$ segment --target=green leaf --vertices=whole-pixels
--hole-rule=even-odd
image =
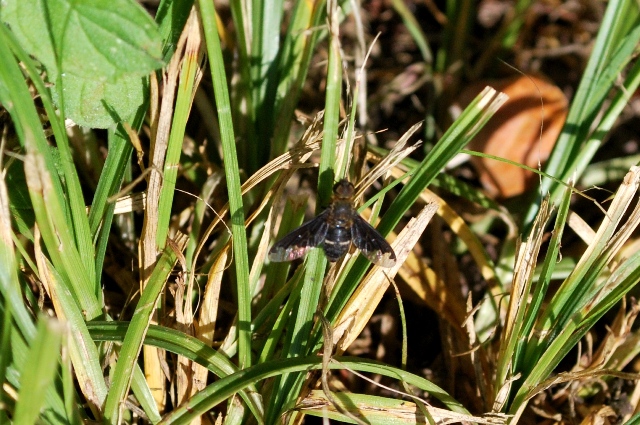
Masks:
[[[22,46],[29,54],[35,57],[46,66],[50,75],[58,75],[54,51],[46,24],[44,8],[41,0],[9,0],[4,2],[0,11],[0,20],[7,24]]]
[[[144,102],[146,89],[143,78],[136,75],[128,75],[112,83],[70,75],[63,75],[62,81],[64,89],[63,95],[66,115],[80,125],[93,128],[107,128],[114,124],[124,120],[130,122],[140,106]]]
[[[142,78],[154,70],[163,66],[162,53],[162,40],[156,24],[140,5],[131,0],[102,1],[98,0],[49,0],[8,0],[3,8],[1,19],[9,25],[23,47],[46,67],[50,83],[63,85],[57,88],[57,104],[64,105],[65,115],[81,125],[98,128],[105,128],[123,120],[130,120],[139,106],[143,103],[145,90]]]
[[[64,329],[63,325],[54,320],[41,317],[38,326],[38,333],[29,351],[26,363],[21,375],[21,387],[13,419],[15,424],[35,424],[41,408],[44,406],[46,390],[53,385],[58,369],[58,363],[60,359],[60,347]]]
[[[29,195],[22,164],[18,162],[12,162],[5,168],[5,179],[7,187],[11,187],[11,194],[9,207],[11,212],[11,216],[19,233],[32,239],[32,227],[35,221],[35,216]]]
[[[162,44],[156,24],[140,5],[130,0],[114,0],[110,1],[92,0],[51,0],[44,2],[40,0],[8,0],[2,18],[8,24],[24,46],[45,65],[50,73],[58,70],[58,64],[62,72],[99,80],[116,80],[122,76],[128,74],[143,76],[163,65],[161,48]]]
[[[65,0],[49,0],[45,3],[48,8],[53,38],[63,71],[85,76],[115,78],[125,74],[144,75],[162,66],[162,44],[156,24],[141,6],[130,0],[112,0],[108,1],[94,0],[69,1]]]

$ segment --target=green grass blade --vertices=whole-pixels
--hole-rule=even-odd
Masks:
[[[131,383],[131,387],[132,391],[151,423],[156,424],[161,420],[161,416],[152,393],[146,381],[144,374],[139,366],[137,364],[133,371],[133,377]],[[122,335],[124,336],[126,329],[123,329]]]
[[[342,74],[341,57],[339,41],[337,3],[329,1],[327,5],[329,17],[330,37],[329,59],[327,73],[327,89],[325,95],[324,131],[319,168],[317,210],[321,209],[329,203],[334,180],[334,172],[339,121],[339,112],[342,89]],[[316,312],[322,290],[327,260],[322,249],[315,249],[308,252],[305,264],[307,269],[302,285],[301,294],[291,332],[288,338],[286,352],[287,357],[297,357],[308,353],[313,349],[313,345],[308,345],[312,329],[313,317]],[[291,405],[296,398],[304,378],[304,374],[284,374],[275,398],[266,413],[266,421],[276,420],[281,414],[285,407]]]
[[[273,117],[276,122],[270,156],[273,158],[285,151],[290,136],[291,120],[279,120],[278,117],[292,117],[305,81],[320,33],[317,28],[323,23],[326,17],[326,11],[323,1],[314,2],[296,1],[281,51],[278,67],[281,71],[280,81],[277,89]]]
[[[129,140],[124,129],[121,125],[115,130],[109,130],[109,149],[94,196],[89,215],[90,231],[94,239],[100,227],[104,216],[108,207],[107,202],[108,198],[117,193],[123,181],[126,168],[131,158],[133,147]],[[134,124],[141,125],[141,120],[138,119]]]
[[[94,266],[94,246],[91,239],[84,200],[80,183],[73,161],[66,130],[63,124],[64,118],[54,106],[49,92],[41,78],[41,74],[36,68],[33,61],[8,32],[7,39],[11,44],[11,49],[24,66],[31,80],[39,93],[51,125],[60,156],[60,162],[66,188],[68,192],[66,197],[73,222],[73,227],[76,245],[82,259],[82,263],[87,266],[87,271],[95,284],[94,293],[101,304],[102,294],[99,281],[96,277],[96,272]]]
[[[185,424],[222,402],[235,393],[253,383],[285,373],[295,373],[306,372],[312,369],[318,369],[322,367],[321,360],[317,355],[308,357],[284,359],[256,365],[250,368],[239,371],[210,385],[194,396],[185,404],[170,413],[163,418],[162,424]],[[361,372],[374,373],[400,380],[428,392],[441,401],[452,411],[467,414],[466,409],[443,390],[425,379],[405,371],[369,360],[357,359],[346,357],[336,359],[340,364],[330,363],[330,369],[343,369],[344,367]]]
[[[609,286],[613,288],[603,299],[581,311],[575,314],[562,330],[535,361],[530,373],[526,376],[513,400],[508,412],[510,414],[521,414],[529,398],[539,391],[538,386],[547,379],[558,365],[601,318],[632,289],[636,286],[640,278],[640,253],[636,253],[621,265],[618,273],[610,279]]]
[[[97,317],[103,313],[96,292],[95,281],[84,266],[76,246],[73,233],[69,226],[65,199],[57,173],[57,169],[51,156],[51,151],[44,137],[40,120],[21,72],[6,43],[0,42],[0,60],[4,59],[0,72],[0,102],[6,106],[14,122],[19,138],[26,148],[25,171],[29,193],[38,224],[42,233],[43,239],[54,262],[69,277],[64,280],[73,286],[75,295],[85,311],[89,319]],[[6,36],[6,27],[2,26],[0,37]]]
[[[182,60],[174,110],[164,164],[161,190],[159,199],[156,241],[159,249],[164,249],[169,230],[174,196],[183,144],[186,126],[189,116],[198,80],[200,58],[198,52],[199,44],[193,39],[200,37],[198,28],[192,28],[188,33],[184,56]],[[194,21],[190,19],[187,24],[191,26]],[[194,29],[198,32],[194,36]]]
[[[250,145],[257,148],[250,154],[255,164],[253,170],[257,169],[269,159],[269,143],[259,143],[260,139],[266,138],[271,139],[274,127],[278,121],[274,113],[274,105],[279,75],[279,69],[274,66],[280,53],[281,45],[280,41],[281,23],[283,16],[283,0],[262,0],[254,2],[252,22],[253,35],[251,57],[252,65],[252,95],[255,114],[254,119],[255,127],[254,136],[249,138]]]
[[[35,424],[45,401],[45,395],[47,391],[53,384],[57,374],[60,360],[60,348],[64,330],[63,325],[54,320],[41,317],[38,324],[36,336],[29,350],[26,362],[27,367],[22,370],[20,390],[12,422],[17,425],[28,425]]]
[[[551,215],[551,206],[545,202],[542,206],[539,214],[525,243],[521,244],[516,260],[514,276],[505,320],[504,329],[501,333],[499,355],[496,367],[495,390],[494,398],[498,398],[500,392],[504,386],[514,374],[516,351],[523,338],[522,328],[525,324],[525,314],[527,310],[527,303],[522,301],[530,298],[535,264],[536,260],[539,256],[544,234],[544,230]]]
[[[547,294],[559,257],[562,237],[568,215],[571,199],[572,189],[567,187],[558,210],[553,232],[545,258],[534,288],[532,297],[527,309],[525,318],[525,322],[522,327],[521,335],[529,336],[537,319],[541,314],[540,310],[543,302]],[[520,341],[517,353],[518,358],[513,360],[515,371],[519,371],[523,363],[527,365],[536,363],[533,359],[527,359],[527,351],[534,347],[536,343],[529,341]],[[524,355],[524,360],[519,357]]]
[[[14,388],[19,389],[21,381],[21,375],[20,371],[31,366],[27,362],[29,347],[21,337],[18,332],[12,332],[11,337],[11,352],[13,363],[11,367],[7,369],[7,380]],[[44,397],[46,407],[41,413],[43,421],[51,423],[71,423],[76,424],[79,422],[74,422],[74,417],[67,416],[64,401],[55,386],[49,386]]]
[[[11,350],[10,339],[14,324],[12,318],[12,311],[11,302],[0,305],[0,314],[2,314],[2,321],[0,324],[0,382],[5,383],[7,370],[11,360]],[[5,408],[0,410],[0,423],[9,423],[9,419],[7,415],[8,405],[12,402],[4,390],[0,394],[0,402]],[[2,297],[0,301],[4,301],[6,298]]]
[[[67,285],[59,274],[44,257],[39,263],[40,272],[45,275],[51,291],[51,297],[59,317],[64,317],[71,332],[68,340],[69,352],[75,370],[75,374],[78,380],[84,384],[81,389],[94,414],[99,414],[107,395],[107,387],[104,379],[99,355],[96,345],[89,335],[84,317]]]
[[[228,189],[231,223],[238,303],[238,317],[239,331],[238,338],[239,360],[240,367],[247,367],[252,364],[251,353],[251,295],[246,233],[244,225],[244,214],[237,155],[236,151],[232,117],[223,58],[219,38],[215,24],[215,12],[212,3],[205,0],[199,0],[199,9],[201,16],[203,30],[205,37],[218,113],[224,159],[224,166]]]
[[[17,327],[24,338],[29,341],[35,336],[35,326],[31,315],[24,304],[17,271],[18,267],[13,243],[11,224],[11,217],[9,211],[9,201],[7,188],[4,179],[0,182],[0,294],[8,315],[14,320]],[[10,351],[3,351],[4,354]]]
[[[150,320],[162,290],[177,259],[178,253],[173,250],[180,247],[180,243],[176,241],[176,246],[167,246],[157,263],[139,300],[137,309],[133,316],[122,346],[118,360],[113,374],[114,378],[105,402],[104,413],[105,420],[111,423],[120,422],[124,401],[128,392],[134,367],[143,345],[143,340],[149,326]]]
[[[165,62],[168,62],[173,54],[175,48],[188,17],[194,2],[193,0],[161,0],[157,10],[155,18],[158,25],[158,30],[163,43],[162,51]]]
[[[555,334],[559,333],[575,313],[591,300],[590,292],[594,289],[600,274],[604,269],[609,261],[608,250],[617,225],[621,222],[634,194],[638,188],[638,182],[631,180],[622,185],[613,200],[608,210],[605,219],[601,224],[594,238],[576,266],[572,274],[565,280],[549,303],[544,313],[540,318],[538,326],[545,331],[547,341],[552,340]]]
[[[602,136],[608,129],[597,121],[597,116],[608,92],[614,87],[615,81],[619,73],[632,57],[632,52],[640,41],[640,22],[637,2],[630,0],[615,0],[609,3],[588,63],[573,101],[564,127],[544,168],[545,172],[566,182],[570,178],[579,178],[600,145]],[[551,179],[543,179],[540,189],[542,193],[551,192],[551,202],[555,203],[561,192],[561,187]],[[537,211],[537,203],[532,203],[524,219],[525,230],[530,224]],[[594,135],[596,140],[590,140]]]
[[[213,349],[198,339],[173,329],[163,327],[152,324],[147,331],[144,341],[145,345],[151,345],[185,357],[207,368],[218,377],[226,377],[238,372],[238,368],[222,353]],[[105,341],[122,342],[131,323],[121,322],[92,322],[87,325],[93,338],[98,341]],[[258,399],[249,393],[256,391],[252,385],[247,387],[248,391],[239,391],[241,395],[256,417],[260,421],[262,417],[262,407]]]

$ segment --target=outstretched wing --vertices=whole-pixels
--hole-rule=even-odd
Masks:
[[[361,217],[355,214],[352,227],[352,240],[355,246],[374,264],[384,267],[393,267],[396,262],[396,256],[393,249],[380,233]]]
[[[311,248],[316,247],[322,243],[326,237],[328,226],[327,220],[328,210],[325,210],[320,214],[285,236],[272,247],[269,252],[269,259],[273,262],[291,261],[301,257]]]

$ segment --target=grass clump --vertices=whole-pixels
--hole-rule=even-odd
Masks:
[[[633,323],[639,308],[626,298],[640,280],[637,244],[639,168],[621,149],[600,149],[629,117],[628,105],[640,82],[637,49],[640,33],[639,5],[629,0],[611,0],[598,16],[593,48],[572,80],[559,72],[548,77],[573,94],[565,122],[544,165],[536,168],[493,153],[464,150],[501,107],[514,108],[505,94],[486,86],[455,112],[447,113],[465,88],[482,76],[505,77],[497,57],[516,63],[528,73],[540,71],[517,50],[537,33],[525,17],[535,12],[535,2],[524,2],[491,25],[479,9],[451,4],[444,9],[394,1],[384,13],[369,4],[351,2],[229,3],[163,1],[152,11],[133,1],[57,3],[9,0],[0,8],[0,117],[3,151],[0,213],[0,340],[1,422],[78,423],[94,420],[112,423],[314,423],[313,416],[351,423],[514,423],[549,417],[587,421],[590,414],[636,422],[634,361],[639,350]],[[398,261],[391,267],[374,266],[355,250],[330,264],[321,249],[311,249],[301,262],[271,263],[267,254],[274,241],[329,204],[332,185],[343,177],[356,184],[355,206],[392,245]],[[483,171],[463,161],[470,154],[538,174],[515,201],[487,196],[480,186]],[[585,185],[608,187],[607,197],[584,195]],[[461,48],[474,37],[486,42],[486,51]],[[633,393],[622,408],[620,393]]]

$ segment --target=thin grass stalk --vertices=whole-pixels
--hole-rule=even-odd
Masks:
[[[63,325],[53,319],[41,317],[38,324],[37,333],[30,348],[26,363],[27,367],[22,369],[20,390],[12,419],[14,424],[27,424],[36,423],[41,410],[45,405],[45,396],[47,389],[54,384],[60,359],[60,350],[62,338],[65,330]]]
[[[515,373],[522,371],[523,365],[536,363],[534,359],[527,359],[524,354],[529,348],[530,341],[529,337],[535,324],[537,319],[541,314],[540,310],[543,302],[547,294],[557,263],[560,252],[561,242],[571,203],[572,188],[568,187],[566,189],[557,213],[553,231],[540,273],[536,283],[533,289],[533,293],[524,318],[525,322],[522,327],[520,335],[523,337],[518,343],[518,348],[513,361],[514,365],[513,369]]]
[[[578,178],[593,156],[595,149],[585,149],[584,145],[594,127],[594,122],[608,91],[612,88],[619,73],[631,57],[631,53],[640,40],[638,30],[638,5],[632,0],[616,0],[609,2],[588,63],[573,101],[564,127],[544,168],[544,172],[566,181],[570,178]],[[560,190],[559,184],[550,179],[543,179],[539,189],[541,193],[551,193],[551,201],[555,202]],[[538,205],[533,202],[524,219],[525,232],[535,216]],[[629,20],[635,21],[636,30],[630,32]],[[624,40],[623,35],[636,34]],[[619,60],[612,61],[617,52]],[[628,54],[619,54],[623,50],[627,50]]]
[[[178,253],[182,251],[185,241],[183,240],[167,246],[154,268],[145,288],[141,293],[137,308],[127,330],[113,375],[114,378],[104,405],[104,419],[109,423],[118,424],[122,423],[122,415],[126,399],[136,363],[143,346],[144,337],[150,324],[150,320],[165,284],[178,258]]]
[[[238,302],[238,323],[239,327],[238,344],[239,366],[244,369],[252,364],[251,353],[251,297],[246,232],[244,225],[243,201],[241,192],[240,175],[236,151],[232,116],[223,57],[217,30],[215,26],[215,11],[212,3],[205,0],[198,0],[199,8],[203,30],[205,37],[220,125],[221,139],[224,158],[224,166],[228,190],[231,222]]]
[[[494,411],[500,411],[507,402],[509,395],[508,389],[513,384],[515,352],[519,344],[526,335],[522,333],[522,328],[525,322],[525,314],[527,310],[527,301],[530,297],[532,287],[533,275],[542,244],[545,228],[552,212],[548,202],[544,202],[542,206],[529,236],[526,241],[520,244],[514,270],[514,276],[504,320],[504,328],[501,333],[499,353],[496,368],[495,382],[493,386],[494,406]]]
[[[66,321],[70,330],[69,347],[68,351],[75,369],[75,377],[84,384],[80,389],[94,415],[99,416],[107,394],[107,387],[103,377],[99,354],[96,346],[89,334],[82,313],[78,307],[71,292],[65,285],[61,276],[52,266],[42,253],[38,245],[36,245],[36,257],[39,271],[43,284],[47,287],[57,315]]]
[[[59,153],[65,180],[65,186],[68,191],[66,198],[68,202],[72,219],[76,245],[82,260],[83,265],[85,265],[94,285],[94,292],[98,302],[102,305],[102,294],[100,280],[97,276],[94,263],[95,256],[94,247],[81,188],[77,173],[74,166],[68,139],[61,108],[55,108],[49,92],[46,87],[33,61],[15,40],[12,33],[8,33],[11,49],[21,62],[25,68],[38,93],[49,119]],[[59,93],[59,97],[63,96]]]
[[[171,128],[164,165],[162,186],[159,199],[158,218],[156,241],[159,249],[163,249],[167,238],[179,166],[187,121],[190,113],[195,93],[200,81],[202,73],[200,69],[200,64],[202,60],[200,30],[197,14],[193,9],[184,31],[186,35],[186,42],[184,54],[180,63],[180,71],[174,112],[172,118]]]

